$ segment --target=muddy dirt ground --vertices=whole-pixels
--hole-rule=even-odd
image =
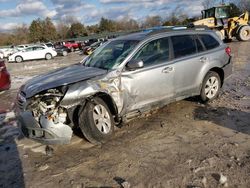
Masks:
[[[54,147],[53,155],[48,149],[46,156],[45,146],[30,140],[19,138],[15,121],[0,126],[0,187],[40,187],[73,187],[77,188],[86,187],[181,187],[189,188],[201,187],[250,187],[250,52],[250,42],[234,42],[229,44],[232,49],[233,55],[234,73],[225,84],[218,99],[205,105],[200,103],[198,98],[191,98],[171,104],[150,115],[133,121],[116,130],[114,138],[109,142],[103,145],[95,146],[86,141],[81,135],[79,130],[75,131],[71,144]],[[19,70],[16,64],[7,64],[12,76],[12,88],[7,92],[0,94],[0,111],[11,110],[18,87],[29,78],[40,73],[59,67],[74,63],[83,58],[76,53],[66,57],[58,57],[50,61],[41,61],[25,62]]]

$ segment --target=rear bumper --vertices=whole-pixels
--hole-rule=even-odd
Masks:
[[[224,80],[228,79],[232,74],[233,70],[232,59],[231,55],[230,57],[227,64],[225,64],[222,68],[224,72]]]
[[[41,116],[39,122],[35,119],[30,111],[26,111],[19,114],[18,117],[20,127],[25,137],[32,139],[43,144],[49,145],[62,144],[69,144],[72,136],[72,130],[69,126],[59,122],[55,123],[51,120],[50,120],[45,116]]]

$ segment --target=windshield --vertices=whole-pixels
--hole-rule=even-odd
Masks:
[[[105,44],[99,48],[98,48],[87,58],[86,59],[84,63],[85,66],[96,67],[104,69],[113,69],[115,68],[122,63],[122,62],[127,56],[134,48],[139,42],[140,41],[132,40],[114,40]]]
[[[228,18],[229,17],[229,13],[230,7],[226,7],[228,6],[224,7],[220,7],[216,8],[216,16],[215,14],[216,18]]]

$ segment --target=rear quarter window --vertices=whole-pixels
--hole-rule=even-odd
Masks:
[[[202,35],[199,35],[199,37],[203,43],[207,50],[213,49],[219,46],[220,45],[218,41],[213,37],[211,35],[207,35],[206,34]]]

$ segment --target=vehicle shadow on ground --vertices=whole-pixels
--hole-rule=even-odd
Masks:
[[[204,120],[212,122],[223,127],[229,128],[237,132],[239,132],[250,135],[250,113],[241,111],[239,110],[222,107],[214,108],[216,107],[207,106],[203,106],[205,107],[197,107],[194,111],[194,119],[197,120]]]
[[[25,186],[23,173],[22,162],[20,158],[19,153],[15,139],[19,134],[19,129],[11,125],[2,125],[4,124],[0,125],[0,175],[1,173],[0,182],[0,188],[3,187],[13,187],[24,188]]]

